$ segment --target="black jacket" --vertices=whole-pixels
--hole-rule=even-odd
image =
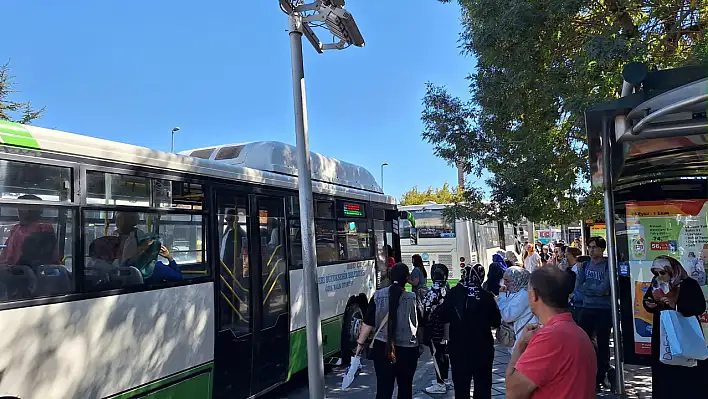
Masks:
[[[501,315],[493,295],[489,292],[480,288],[478,294],[479,299],[468,296],[468,289],[458,283],[447,296],[445,302],[441,305],[439,318],[443,322],[450,323],[450,341],[448,345],[451,354],[453,353],[479,356],[479,361],[486,361],[489,356],[494,357],[494,339],[492,333],[492,328],[498,328],[501,323]]]

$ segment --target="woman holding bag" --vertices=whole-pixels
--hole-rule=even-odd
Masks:
[[[510,327],[514,334],[514,344],[509,349],[511,353],[526,324],[537,324],[538,320],[529,307],[527,288],[530,277],[530,272],[520,267],[514,266],[509,268],[504,272],[503,277],[504,286],[500,290],[500,294],[498,298],[498,303],[501,314],[502,322]]]
[[[394,391],[394,384],[398,384],[398,399],[412,399],[413,379],[419,355],[419,343],[417,337],[417,332],[420,316],[415,293],[405,291],[405,285],[410,275],[408,266],[403,263],[398,263],[390,269],[391,285],[376,291],[370,302],[366,312],[357,342],[356,355],[359,355],[372,331],[375,331],[371,348],[377,380],[376,393],[376,399],[391,399]]]
[[[685,317],[696,317],[704,313],[706,309],[705,299],[701,289],[697,282],[690,278],[679,261],[669,256],[657,256],[652,265],[651,271],[654,276],[652,282],[643,299],[643,305],[646,310],[653,314],[651,347],[652,369],[652,384],[653,398],[658,399],[688,397],[694,397],[705,390],[704,385],[708,377],[708,361],[698,361],[698,367],[687,367],[668,365],[660,361],[661,348],[660,327],[661,311],[675,310]]]

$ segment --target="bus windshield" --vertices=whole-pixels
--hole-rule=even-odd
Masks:
[[[450,223],[445,220],[441,209],[436,210],[420,210],[410,211],[414,216],[416,224],[416,228],[418,233],[418,238],[456,238],[454,223]]]

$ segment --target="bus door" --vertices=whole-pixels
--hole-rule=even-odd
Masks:
[[[253,269],[252,277],[254,290],[254,306],[258,307],[254,319],[255,333],[253,359],[252,385],[254,392],[260,392],[286,380],[289,363],[289,317],[288,272],[285,245],[285,197],[255,196],[251,196],[253,226],[251,247],[254,255],[252,259]]]
[[[217,328],[214,359],[215,363],[214,398],[239,398],[251,397],[252,361],[254,343],[253,324],[253,313],[254,294],[251,267],[254,257],[250,250],[252,223],[247,196],[224,191],[217,191],[216,196],[217,212],[218,254],[216,280]]]
[[[400,238],[399,229],[399,213],[395,210],[386,210],[385,217],[386,245],[390,245],[394,252],[394,257],[397,263],[402,261],[401,256]]]

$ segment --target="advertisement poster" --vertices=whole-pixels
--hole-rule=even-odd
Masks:
[[[606,231],[606,226],[603,222],[602,224],[594,224],[590,226],[590,237],[600,237],[606,240],[607,236]],[[607,256],[607,252],[605,249],[604,254],[605,258]]]
[[[679,201],[655,201],[627,203],[627,228],[629,251],[629,268],[633,285],[632,296],[634,315],[634,330],[635,354],[650,354],[651,348],[652,315],[644,310],[642,303],[643,297],[652,280],[651,266],[654,259],[661,255],[671,256],[679,260],[689,276],[697,280],[703,289],[704,294],[708,299],[708,288],[706,284],[706,274],[708,253],[707,200],[683,200]],[[708,313],[700,317],[705,336],[708,337]]]
[[[542,230],[536,230],[536,242],[540,242],[541,244],[546,245],[550,243],[555,240],[555,241],[560,240],[561,236],[560,230],[554,229],[546,229]]]

